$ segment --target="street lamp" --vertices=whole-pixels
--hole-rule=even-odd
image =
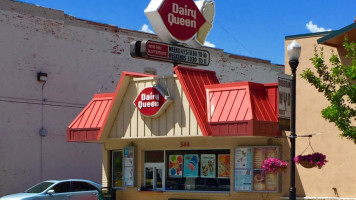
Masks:
[[[295,154],[295,146],[296,138],[297,136],[295,131],[296,117],[296,71],[299,63],[299,59],[301,51],[301,47],[294,39],[291,44],[288,45],[287,50],[288,55],[289,59],[289,64],[291,68],[292,73],[291,88],[291,114],[290,133],[289,140],[290,138],[291,148],[291,155],[290,157],[291,161],[290,167],[291,165],[290,178],[290,184],[289,199],[292,200],[296,200],[295,176],[295,164],[294,160]]]

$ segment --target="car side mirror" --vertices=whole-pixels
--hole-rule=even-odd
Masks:
[[[54,189],[52,189],[48,191],[47,194],[51,195],[55,193]]]

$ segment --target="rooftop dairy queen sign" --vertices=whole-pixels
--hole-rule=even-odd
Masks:
[[[193,40],[202,45],[204,42],[207,35],[211,28],[214,14],[214,2],[210,1],[202,0],[194,2],[193,0],[152,0],[147,8],[146,7],[145,13],[157,34],[164,42],[173,43],[188,43]]]
[[[205,18],[202,15],[195,4],[192,0],[182,0],[174,2],[174,0],[166,0],[158,11],[164,23],[170,34],[175,38],[180,41],[186,41],[192,39],[195,35],[200,27],[206,22]],[[184,31],[181,30],[184,29]]]

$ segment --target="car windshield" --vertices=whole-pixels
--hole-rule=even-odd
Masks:
[[[40,193],[47,189],[49,187],[55,183],[51,182],[42,182],[40,183],[39,183],[25,191],[25,193]]]

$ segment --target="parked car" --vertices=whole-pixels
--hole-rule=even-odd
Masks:
[[[13,194],[1,197],[0,200],[44,200],[69,200],[73,199],[78,200],[98,200],[98,195],[102,188],[100,184],[94,182],[89,180],[79,179],[68,179],[66,180],[50,180],[39,183],[28,189],[22,193]]]

